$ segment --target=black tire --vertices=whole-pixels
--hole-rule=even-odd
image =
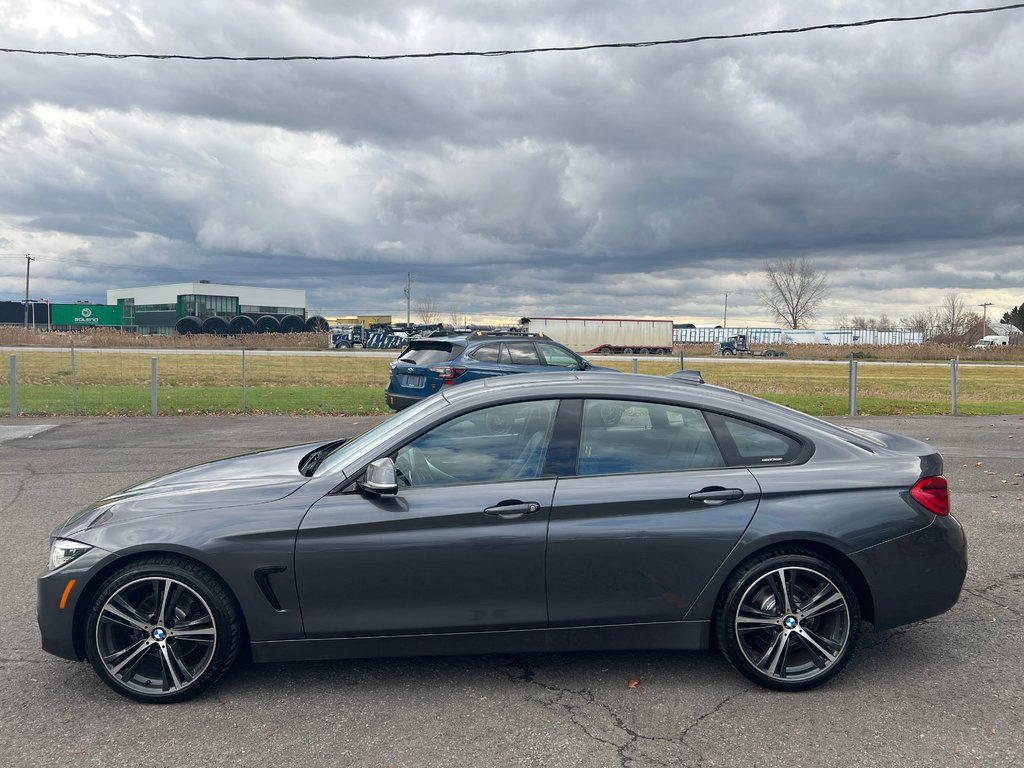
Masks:
[[[725,348],[726,349],[722,349],[722,355],[727,355],[732,356],[736,354],[734,350],[733,349]]]
[[[655,354],[658,355],[665,355],[669,352],[665,349],[663,348],[659,348],[655,350]]]
[[[621,354],[626,355],[632,355],[634,351],[632,348],[628,347],[621,349]]]
[[[335,345],[335,349],[352,349],[352,344],[348,342],[339,342]]]
[[[755,683],[770,689],[786,691],[806,690],[822,684],[840,672],[856,651],[862,623],[858,599],[849,582],[838,569],[812,552],[793,548],[775,550],[747,561],[737,569],[723,587],[716,607],[715,630],[720,650],[739,671]]]
[[[597,351],[601,355],[609,355],[613,354],[613,351],[608,347],[603,347]]]
[[[637,351],[641,355],[649,355],[650,353],[650,349],[646,348],[642,348]]]
[[[173,703],[193,698],[211,686],[225,674],[239,655],[241,626],[235,601],[221,581],[196,563],[172,556],[160,556],[134,562],[110,576],[93,599],[87,615],[85,634],[86,655],[101,679],[116,692],[134,700],[149,703]]]

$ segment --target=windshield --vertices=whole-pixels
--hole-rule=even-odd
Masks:
[[[336,470],[373,445],[385,441],[414,421],[426,410],[433,408],[437,402],[435,396],[423,400],[408,408],[401,411],[382,422],[334,449],[322,459],[313,475],[319,477]]]

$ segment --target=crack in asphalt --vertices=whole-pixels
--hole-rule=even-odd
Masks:
[[[749,692],[752,688],[746,688],[724,698],[685,727],[674,737],[647,735],[628,725],[622,716],[610,705],[600,701],[593,690],[586,688],[577,690],[547,684],[536,679],[536,669],[529,661],[515,656],[507,663],[496,666],[495,670],[508,676],[510,681],[536,686],[553,695],[546,698],[529,698],[545,708],[562,710],[569,716],[569,721],[593,741],[612,747],[616,750],[620,768],[627,768],[642,757],[646,763],[669,767],[697,768],[705,764],[705,756],[701,751],[686,741],[687,736],[707,719],[713,716],[729,703]],[[653,756],[643,754],[642,746],[644,742],[669,744],[686,750],[696,762],[691,763],[672,758],[667,762]],[[585,710],[594,707],[603,711],[610,720],[613,728],[621,732],[625,738],[616,740],[597,733],[585,721]]]
[[[30,465],[26,465],[22,472],[16,473],[21,479],[19,480],[14,493],[11,499],[0,507],[0,514],[4,514],[16,507],[18,501],[25,492],[30,481],[34,479],[38,474]]]
[[[1024,615],[1020,610],[987,596],[985,593],[986,589],[977,591],[965,588],[963,592],[988,603],[1002,608],[1019,617]]]

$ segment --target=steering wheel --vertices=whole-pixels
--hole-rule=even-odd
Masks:
[[[411,445],[405,447],[398,455],[395,462],[396,470],[406,481],[407,485],[414,486],[430,484],[432,477],[430,465],[420,449]]]

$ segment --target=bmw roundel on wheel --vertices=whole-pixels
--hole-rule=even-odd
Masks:
[[[839,427],[778,405],[702,383],[700,377],[650,377],[593,370],[494,377],[438,390],[353,439],[276,449],[183,469],[103,499],[77,514],[53,533],[48,568],[38,581],[38,618],[44,650],[67,659],[89,662],[110,689],[140,702],[165,703],[193,698],[221,679],[243,651],[262,661],[501,652],[716,648],[747,678],[767,688],[792,692],[826,683],[851,662],[862,633],[916,622],[948,610],[958,599],[968,565],[964,532],[951,513],[941,455],[925,443],[891,433]]]

